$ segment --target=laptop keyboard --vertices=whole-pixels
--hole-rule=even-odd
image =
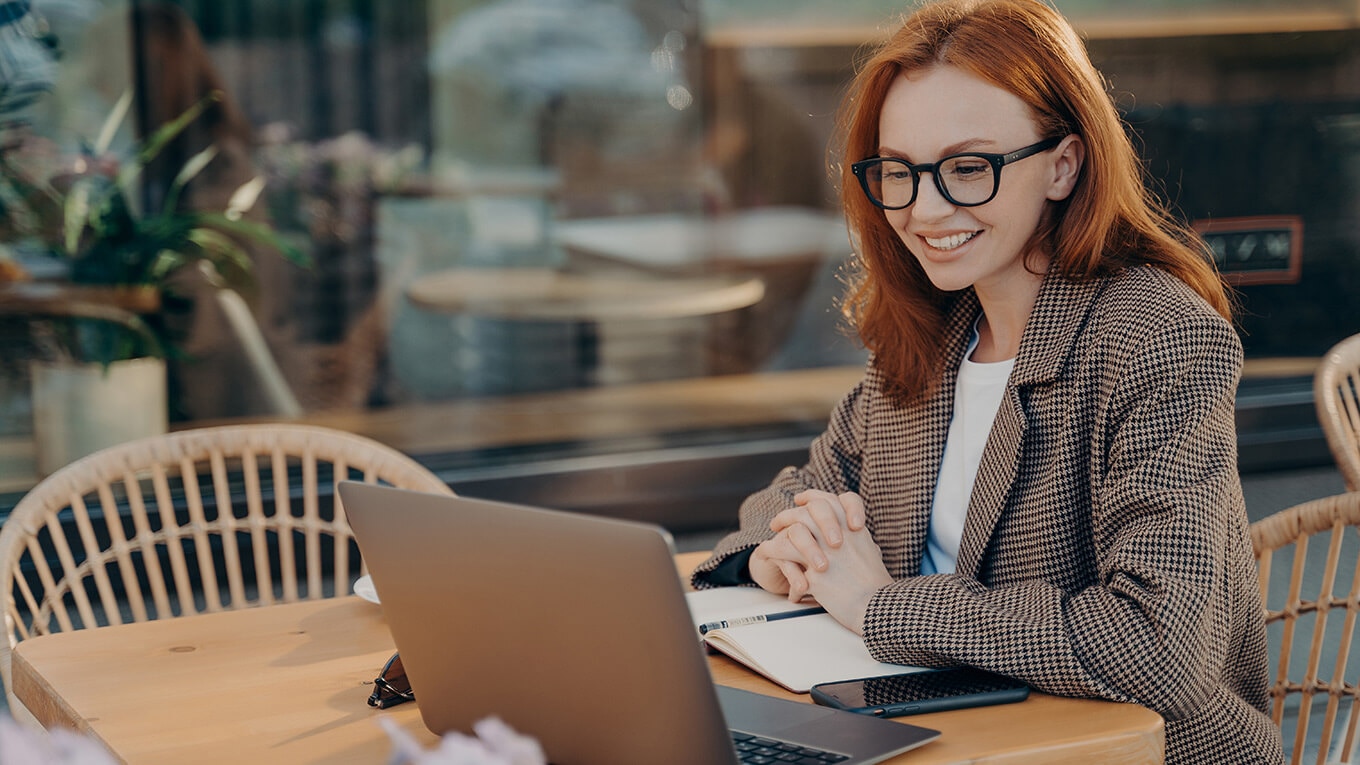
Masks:
[[[744,765],[827,765],[848,760],[848,756],[806,747],[800,745],[730,730],[739,761]]]

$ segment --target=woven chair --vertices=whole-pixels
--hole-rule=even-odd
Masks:
[[[1271,687],[1272,715],[1277,724],[1285,723],[1287,752],[1291,748],[1286,711],[1294,713],[1291,762],[1299,765],[1305,761],[1305,748],[1318,747],[1316,762],[1353,762],[1360,714],[1357,668],[1347,666],[1360,604],[1360,495],[1354,492],[1306,502],[1276,513],[1250,526],[1270,642],[1279,649],[1274,658],[1275,676]],[[1282,564],[1281,576],[1272,583],[1273,562],[1278,558]],[[1298,694],[1296,706],[1290,703],[1292,694]],[[1312,725],[1321,717],[1320,727]]]
[[[374,440],[330,429],[286,424],[257,424],[204,428],[151,437],[111,447],[77,461],[48,476],[23,497],[0,529],[0,604],[3,608],[5,639],[0,641],[0,672],[12,710],[22,707],[12,694],[11,651],[18,641],[41,634],[347,594],[364,567],[333,486],[342,479],[358,480],[435,493],[453,493],[445,483],[413,459]]]
[[[1323,358],[1314,376],[1314,397],[1317,414],[1331,452],[1345,482],[1348,491],[1360,491],[1360,333],[1346,339],[1333,346]]]

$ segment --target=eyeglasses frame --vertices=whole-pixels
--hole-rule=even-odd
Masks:
[[[386,709],[408,701],[414,701],[415,697],[406,678],[405,670],[398,653],[394,653],[384,665],[378,676],[373,681],[374,689],[368,699],[368,705],[381,709]],[[408,690],[402,691],[392,683],[398,679],[404,680]]]
[[[965,152],[949,155],[933,163],[913,164],[897,157],[871,157],[852,164],[851,169],[859,181],[862,190],[868,200],[877,207],[886,210],[900,210],[911,206],[918,196],[922,173],[930,173],[935,186],[945,200],[957,207],[976,207],[992,201],[999,194],[1001,170],[1004,166],[1054,148],[1062,141],[1064,137],[1051,137],[1005,154],[974,152]],[[949,161],[963,157],[978,158],[987,162],[993,167],[994,181],[992,192],[985,200],[969,203],[959,202],[948,192],[937,171],[938,167]],[[899,206],[889,206],[877,198],[871,189],[867,173],[870,167],[885,162],[897,162],[907,167],[913,178],[913,192],[909,201]]]

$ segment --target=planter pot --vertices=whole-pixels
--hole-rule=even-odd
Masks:
[[[35,362],[32,366],[32,403],[37,472],[45,476],[77,459],[103,448],[146,436],[166,433],[168,413],[165,361],[158,358],[141,358],[114,362],[109,365]]]

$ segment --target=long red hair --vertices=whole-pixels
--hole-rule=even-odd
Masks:
[[[857,247],[856,270],[843,307],[887,381],[887,393],[903,401],[925,393],[935,383],[941,363],[938,352],[942,319],[952,296],[935,288],[879,209],[867,201],[849,167],[853,162],[876,155],[880,113],[890,86],[899,75],[941,65],[952,65],[1016,95],[1028,105],[1042,138],[1079,134],[1086,145],[1086,157],[1078,182],[1069,198],[1053,203],[1029,242],[1027,253],[1044,252],[1052,258],[1050,268],[1073,280],[1093,279],[1138,264],[1151,264],[1180,278],[1229,320],[1233,306],[1202,239],[1173,217],[1143,182],[1143,167],[1111,99],[1076,32],[1058,12],[1039,0],[941,0],[922,6],[860,67],[841,111],[842,158],[839,181],[843,208]]]

